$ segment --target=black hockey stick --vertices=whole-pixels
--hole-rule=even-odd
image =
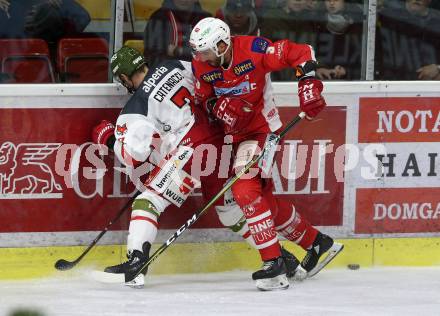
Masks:
[[[195,223],[217,200],[242,176],[264,156],[265,152],[278,143],[281,138],[294,126],[306,116],[305,112],[300,112],[272,141],[272,143],[266,145],[258,156],[254,157],[243,169],[227,181],[224,186],[203,208],[199,210],[183,225],[159,248],[152,254],[148,261],[143,264],[137,271],[131,272],[125,274],[125,283],[133,280],[140,274],[147,269],[149,265],[177,239],[184,231]]]
[[[125,212],[129,207],[133,201],[140,192],[137,192],[134,196],[127,201],[127,202],[115,217],[114,219],[110,221],[104,229],[100,233],[90,244],[87,248],[78,258],[73,261],[68,261],[64,259],[59,259],[54,265],[57,270],[65,271],[71,269],[79,263],[82,259],[98,242],[114,223],[119,220],[119,219]]]

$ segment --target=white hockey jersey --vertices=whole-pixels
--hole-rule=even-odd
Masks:
[[[115,132],[116,141],[114,147],[115,153],[121,162],[128,166],[132,166],[146,161],[150,154],[154,136],[160,138],[160,149],[156,148],[162,156],[155,159],[160,159],[171,151],[175,149],[177,145],[194,124],[194,118],[191,107],[193,103],[194,83],[190,62],[170,60],[149,69],[141,85],[123,108],[117,120]]]

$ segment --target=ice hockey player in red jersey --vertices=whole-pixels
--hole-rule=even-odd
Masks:
[[[100,275],[101,279],[118,281],[128,271],[136,271],[149,257],[150,248],[157,235],[159,216],[172,204],[180,207],[199,182],[202,182],[202,192],[205,199],[209,200],[220,191],[226,179],[219,178],[217,170],[219,159],[215,157],[210,163],[217,164],[210,174],[197,174],[201,169],[200,163],[208,164],[206,155],[202,156],[197,146],[208,144],[216,147],[219,155],[223,144],[223,131],[214,124],[209,124],[207,117],[193,106],[194,80],[189,62],[170,60],[164,62],[153,68],[148,68],[141,54],[132,48],[122,47],[111,59],[112,71],[133,95],[121,111],[115,126],[111,122],[103,121],[93,130],[93,139],[95,143],[104,144],[114,149],[115,154],[126,166],[139,169],[145,174],[144,162],[147,161],[155,167],[149,172],[149,180],[141,187],[142,193],[133,201],[127,246],[128,254],[128,261],[105,269]],[[242,211],[236,204],[229,190],[215,207],[221,223],[241,236],[253,246],[255,246]],[[282,249],[284,259],[289,266],[290,273],[295,275],[295,270],[299,265],[299,261],[286,250]],[[133,287],[142,287],[145,281],[142,274],[126,284]],[[196,158],[198,165],[192,164]]]
[[[236,36],[231,38],[229,27],[221,20],[214,18],[204,18],[193,28],[190,38],[190,44],[193,50],[192,68],[196,81],[195,88],[196,104],[222,123],[225,134],[232,134],[235,153],[235,168],[242,168],[256,153],[257,148],[263,149],[268,133],[279,131],[282,125],[273,99],[270,72],[290,67],[295,71],[298,78],[298,93],[301,109],[310,121],[327,105],[321,95],[323,83],[314,77],[316,65],[313,48],[308,45],[294,43],[287,40],[272,42],[265,38],[252,36]],[[239,179],[232,187],[233,196],[245,215],[252,235],[264,263],[262,269],[253,273],[252,277],[256,282],[258,289],[265,290],[287,288],[289,284],[285,274],[286,270],[281,255],[277,233],[296,243],[306,250],[307,254],[300,264],[310,277],[318,272],[343,249],[343,245],[334,242],[332,238],[321,233],[308,223],[298,212],[295,207],[272,197],[272,181],[261,178],[261,170],[256,176]],[[319,262],[321,255],[324,259]]]

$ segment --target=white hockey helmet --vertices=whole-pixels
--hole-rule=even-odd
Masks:
[[[209,17],[201,20],[197,23],[191,33],[190,38],[190,45],[192,49],[193,55],[195,58],[199,54],[210,50],[214,52],[217,57],[220,57],[224,55],[226,51],[222,53],[219,53],[218,48],[218,44],[222,41],[229,47],[231,42],[230,29],[228,25],[223,21],[217,18]]]

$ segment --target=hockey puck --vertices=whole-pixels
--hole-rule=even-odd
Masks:
[[[347,265],[348,269],[353,270],[357,270],[361,267],[360,266],[359,264],[349,264]]]

